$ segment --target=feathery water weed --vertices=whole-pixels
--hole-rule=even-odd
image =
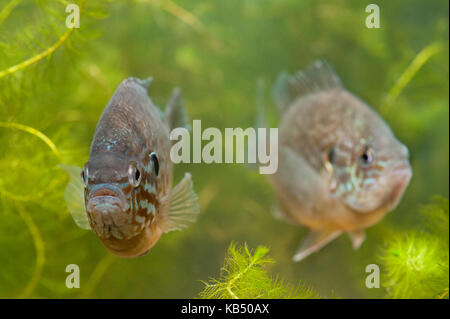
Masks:
[[[210,279],[210,281],[205,283],[204,289],[200,294],[200,298],[207,299],[215,298],[224,299],[265,299],[269,298],[286,299],[299,299],[318,298],[318,295],[313,290],[301,283],[296,286],[294,286],[282,280],[277,276],[270,275],[266,268],[270,264],[274,263],[273,259],[267,256],[269,249],[264,246],[258,246],[254,251],[250,251],[246,244],[243,246],[239,246],[232,241],[228,249],[223,268],[222,268],[218,279]]]
[[[448,298],[449,278],[449,200],[441,197],[435,197],[433,202],[421,210],[427,221],[425,229],[421,230],[416,230],[401,234],[387,240],[387,244],[384,248],[380,257],[385,272],[382,276],[384,285],[387,289],[387,296],[393,298]]]

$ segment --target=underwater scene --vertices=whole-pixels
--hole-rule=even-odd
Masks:
[[[0,0],[0,298],[74,298],[313,299],[317,298],[360,299],[449,299],[449,2],[442,0],[379,0],[375,1],[345,0],[69,0]]]

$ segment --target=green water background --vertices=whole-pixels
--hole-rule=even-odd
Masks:
[[[66,298],[79,297],[176,298],[195,297],[204,286],[200,281],[217,276],[229,243],[233,240],[254,247],[260,244],[270,247],[272,256],[277,262],[270,270],[293,283],[303,281],[325,296],[372,298],[385,296],[383,289],[367,289],[364,284],[366,264],[377,263],[377,255],[385,240],[397,232],[407,232],[422,225],[418,209],[436,193],[448,197],[449,190],[448,37],[448,2],[443,0],[425,1],[380,1],[381,29],[365,28],[367,1],[234,0],[165,2],[152,0],[103,2],[86,0],[87,15],[81,14],[81,28],[75,31],[52,54],[22,70],[0,77],[0,122],[23,124],[43,132],[57,147],[52,151],[41,139],[17,127],[0,127],[0,297],[35,297]],[[90,143],[100,114],[120,81],[129,76],[154,77],[149,93],[155,103],[164,107],[174,86],[181,86],[190,119],[201,119],[203,127],[248,127],[254,125],[257,105],[257,81],[262,78],[267,85],[264,97],[270,124],[276,127],[278,118],[269,90],[280,70],[296,71],[319,58],[325,58],[333,64],[346,87],[381,112],[399,139],[409,147],[414,176],[400,205],[381,222],[367,231],[367,239],[359,251],[353,251],[349,238],[342,236],[300,264],[293,264],[290,259],[307,230],[274,219],[270,213],[277,200],[266,177],[242,165],[220,164],[182,164],[175,167],[175,183],[188,171],[192,173],[202,209],[198,222],[185,230],[164,235],[147,256],[133,259],[122,259],[110,255],[91,232],[77,228],[64,203],[63,192],[69,178],[56,165],[61,162],[81,166],[87,161]],[[0,10],[13,3],[18,3],[3,21],[0,13],[0,72],[48,49],[65,33],[65,3],[61,1],[0,1]],[[81,289],[66,289],[65,266],[76,263],[81,269]],[[431,55],[410,79],[404,73],[423,49]],[[405,88],[394,98],[399,79],[406,79]]]

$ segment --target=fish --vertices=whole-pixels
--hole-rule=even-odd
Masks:
[[[281,72],[276,80],[272,90],[273,97],[280,114],[278,170],[272,175],[268,175],[277,196],[278,204],[274,211],[274,215],[295,225],[303,226],[309,229],[309,233],[303,240],[293,257],[294,262],[301,261],[345,232],[349,235],[354,249],[358,249],[365,240],[365,229],[376,224],[389,212],[395,209],[400,201],[408,185],[412,175],[408,148],[397,139],[389,126],[377,112],[362,100],[344,88],[341,80],[331,65],[326,60],[318,60],[304,70],[292,75],[286,72]]]
[[[200,211],[197,196],[193,189],[192,175],[188,172],[177,185],[172,188],[173,166],[170,156],[171,142],[169,138],[170,130],[176,127],[188,127],[186,112],[179,88],[175,88],[164,112],[154,105],[146,92],[153,78],[141,79],[130,77],[121,82],[105,108],[97,124],[91,145],[88,160],[83,168],[62,164],[61,168],[67,172],[71,178],[64,192],[64,197],[69,210],[76,224],[83,229],[91,229],[111,254],[123,257],[136,257],[146,255],[163,234],[175,230],[182,230],[195,221]]]

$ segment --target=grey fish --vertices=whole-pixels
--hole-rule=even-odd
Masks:
[[[345,89],[331,66],[324,61],[318,61],[304,71],[292,76],[284,72],[279,75],[273,90],[275,101],[281,114],[281,122],[279,126],[279,156],[278,171],[270,177],[280,203],[277,214],[295,224],[306,226],[311,230],[292,259],[299,262],[346,231],[350,236],[356,250],[366,238],[364,230],[381,220],[386,214],[397,206],[412,176],[407,147],[399,142],[383,119],[369,106]]]
[[[142,80],[135,78],[128,78],[121,83],[101,115],[91,145],[89,159],[83,169],[74,167],[62,166],[73,177],[65,192],[65,198],[70,211],[76,223],[81,227],[93,230],[107,249],[114,254],[123,257],[134,257],[146,254],[164,233],[185,228],[196,219],[199,209],[190,174],[186,174],[179,184],[172,189],[173,166],[170,157],[170,149],[169,130],[179,126],[186,126],[187,120],[179,89],[175,89],[164,114],[154,105],[146,92],[152,79]]]

